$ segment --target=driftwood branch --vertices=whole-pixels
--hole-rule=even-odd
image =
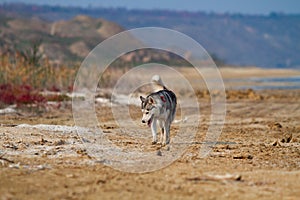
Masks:
[[[225,175],[204,175],[199,177],[187,178],[187,180],[192,181],[222,181],[220,182],[227,181],[242,181],[242,179],[241,175],[237,175],[227,174]]]
[[[6,158],[4,158],[4,155],[7,153],[2,153],[0,156],[0,160],[2,160],[10,163],[14,163],[15,162]]]

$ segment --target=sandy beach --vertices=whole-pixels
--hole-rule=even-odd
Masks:
[[[66,102],[57,109],[52,107],[46,112],[33,114],[20,110],[0,115],[0,195],[2,199],[162,199],[297,199],[300,195],[300,83],[292,79],[300,77],[300,71],[296,70],[268,69],[262,69],[254,67],[242,68],[225,67],[220,69],[226,90],[226,114],[225,123],[221,134],[209,155],[201,158],[200,153],[210,122],[211,106],[210,101],[211,97],[203,84],[195,93],[201,112],[199,122],[196,127],[188,120],[195,120],[192,111],[199,108],[192,104],[182,117],[180,109],[176,117],[177,123],[173,123],[171,129],[171,147],[162,147],[158,145],[151,145],[151,134],[149,129],[140,123],[141,114],[140,107],[133,105],[128,106],[131,119],[139,129],[127,136],[132,127],[123,127],[114,120],[111,106],[100,102],[96,103],[96,112],[99,122],[99,126],[109,140],[123,151],[128,152],[138,149],[143,153],[147,153],[155,159],[164,160],[166,155],[176,147],[175,136],[180,136],[180,130],[196,130],[195,135],[184,151],[175,161],[160,169],[144,173],[130,173],[115,169],[89,152],[74,128],[74,122],[71,102]],[[179,72],[193,83],[198,84],[196,76],[193,69],[184,68]],[[178,91],[180,98],[190,98],[191,93]],[[116,104],[114,108],[122,110],[124,106]],[[271,90],[268,86],[278,85]],[[48,129],[40,124],[49,125]],[[183,121],[186,116],[187,122]]]

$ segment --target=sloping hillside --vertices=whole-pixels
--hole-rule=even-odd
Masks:
[[[40,53],[47,57],[48,59],[58,61],[75,60],[80,60],[86,56],[90,51],[93,48],[99,43],[108,37],[124,30],[118,25],[103,19],[96,19],[86,16],[80,15],[75,17],[70,20],[62,20],[54,22],[50,22],[36,18],[38,17],[26,18],[15,17],[4,15],[0,15],[1,22],[0,27],[0,42],[1,46],[0,51],[3,53],[9,51],[13,51],[17,50],[21,51],[25,51],[35,44],[38,44]]]
[[[261,16],[234,14],[222,14],[198,12],[173,11],[163,10],[129,10],[121,8],[73,8],[62,7],[13,4],[0,5],[0,9],[10,12],[17,13],[23,16],[37,16],[52,21],[64,19],[69,19],[79,14],[83,14],[95,17],[101,17],[115,22],[127,29],[139,27],[154,26],[165,27],[180,31],[192,37],[201,44],[212,54],[229,64],[244,65],[253,65],[265,67],[300,67],[300,58],[298,54],[300,51],[300,15],[291,15],[272,13],[266,16]]]

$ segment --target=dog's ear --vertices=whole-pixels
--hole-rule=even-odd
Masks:
[[[144,97],[140,96],[140,99],[143,103],[146,99]]]
[[[149,99],[149,104],[155,104],[155,102],[154,98],[150,96]]]

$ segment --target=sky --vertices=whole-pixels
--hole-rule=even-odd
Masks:
[[[121,7],[129,9],[153,9],[157,8],[162,9],[176,10],[199,11],[222,13],[231,13],[254,14],[268,14],[272,12],[279,12],[289,14],[300,14],[300,0],[0,0],[0,3],[20,2],[27,3],[54,5],[69,6],[94,7]]]

